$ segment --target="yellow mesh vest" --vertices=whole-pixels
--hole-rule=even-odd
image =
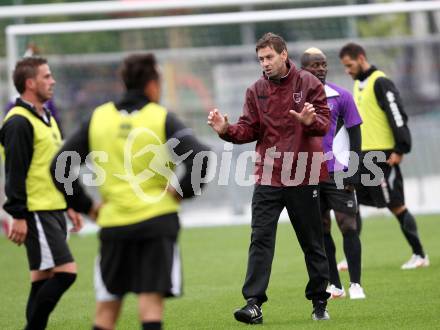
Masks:
[[[98,224],[103,227],[112,227],[132,224],[166,214],[177,212],[180,204],[166,191],[174,168],[166,144],[165,122],[167,113],[166,109],[154,103],[150,103],[140,110],[129,114],[123,111],[118,111],[113,103],[107,103],[97,108],[92,115],[89,130],[89,140],[90,150],[97,153],[93,161],[94,165],[101,168],[105,178],[99,189],[104,204],[99,215]],[[104,156],[99,158],[99,152]]]
[[[29,211],[39,211],[62,210],[66,208],[66,203],[63,195],[58,191],[53,183],[50,173],[50,165],[53,158],[61,146],[62,142],[61,135],[57,124],[53,117],[51,117],[50,127],[45,124],[38,118],[28,110],[22,107],[14,107],[8,113],[4,119],[4,123],[16,114],[26,118],[32,126],[34,139],[33,144],[33,153],[31,163],[27,174],[26,183],[27,207]],[[20,146],[15,147],[20,148]]]
[[[385,77],[385,75],[382,71],[376,70],[368,77],[363,89],[360,91],[360,81],[356,80],[354,86],[353,96],[363,122],[361,126],[362,144],[362,151],[377,150],[389,150],[394,148],[395,144],[395,140],[390,126],[384,110],[379,105],[374,90],[375,81],[380,77]]]

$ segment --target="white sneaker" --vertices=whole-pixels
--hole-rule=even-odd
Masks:
[[[337,264],[337,267],[338,271],[342,272],[343,271],[348,271],[348,264],[346,259],[343,260]]]
[[[328,299],[333,299],[344,298],[346,297],[346,293],[343,287],[340,289],[335,286],[336,285],[330,284],[332,285],[328,286],[326,291],[331,294],[330,298]]]
[[[357,283],[351,283],[349,289],[350,300],[351,299],[365,299],[366,297],[366,296],[362,287]]]
[[[405,269],[403,270],[409,269],[413,269],[421,267],[427,267],[431,264],[430,263],[428,255],[425,255],[424,259],[422,256],[413,254],[409,261],[408,261],[401,266],[401,269]]]

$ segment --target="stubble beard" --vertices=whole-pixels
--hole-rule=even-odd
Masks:
[[[36,95],[38,100],[40,101],[38,102],[44,103],[48,101],[52,96],[52,93],[49,92],[45,93],[40,92],[42,91],[37,91]]]

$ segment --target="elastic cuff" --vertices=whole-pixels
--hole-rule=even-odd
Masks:
[[[19,212],[11,212],[13,213],[7,212],[15,219],[23,220],[28,220],[32,217],[32,213],[28,211],[23,211]]]
[[[66,198],[67,200],[68,208],[72,208],[77,212],[85,214],[89,213],[93,205],[93,200],[91,199],[87,196],[79,197],[81,196],[76,196],[73,198]]]

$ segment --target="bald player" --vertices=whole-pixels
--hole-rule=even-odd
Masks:
[[[323,141],[323,148],[325,153],[332,152],[334,156],[326,163],[330,175],[328,180],[320,183],[320,200],[322,219],[324,227],[324,239],[326,252],[329,264],[330,278],[330,284],[327,290],[333,298],[341,298],[347,296],[341,282],[337,267],[335,255],[335,245],[331,235],[331,225],[330,210],[334,211],[337,223],[343,236],[344,253],[347,259],[350,278],[349,294],[351,299],[365,299],[365,293],[360,284],[361,280],[361,244],[356,219],[358,205],[355,197],[354,186],[359,180],[359,174],[357,170],[353,176],[342,178],[343,186],[338,188],[335,179],[349,168],[359,168],[353,157],[348,157],[348,151],[353,151],[360,155],[361,141],[360,125],[362,121],[359,114],[352,96],[348,91],[334,84],[326,82],[326,78],[328,70],[326,55],[317,48],[308,48],[301,57],[301,65],[303,69],[308,71],[317,77],[324,85],[328,103],[331,113],[331,126]]]

